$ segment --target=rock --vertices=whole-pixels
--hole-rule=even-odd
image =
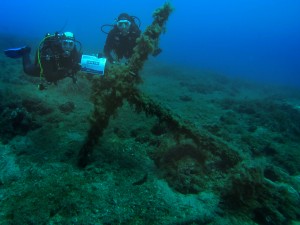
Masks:
[[[66,114],[68,114],[74,111],[75,107],[75,104],[74,103],[69,101],[70,102],[67,102],[63,104],[62,103],[59,107],[60,111]]]

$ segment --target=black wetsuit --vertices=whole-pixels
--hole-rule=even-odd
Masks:
[[[123,57],[127,59],[131,57],[133,53],[133,48],[135,47],[136,43],[136,39],[140,36],[141,32],[137,25],[133,22],[130,27],[129,32],[127,35],[122,34],[115,24],[114,28],[108,34],[104,48],[104,54],[106,58],[107,58],[109,62],[113,62],[114,60],[111,54],[112,50],[116,55],[118,60],[122,59]]]
[[[74,75],[81,69],[79,64],[81,59],[81,53],[77,52],[76,45],[71,52],[69,56],[65,56],[59,40],[55,40],[55,37],[46,40],[41,48],[40,53],[40,59],[43,72],[42,76],[44,76],[47,81],[55,83],[59,80],[63,79],[66,77],[70,77],[74,79]],[[36,77],[40,76],[41,70],[38,60],[38,54],[36,53],[35,63],[31,62],[30,56],[30,52],[23,55],[23,68],[25,73],[31,76],[35,76]]]

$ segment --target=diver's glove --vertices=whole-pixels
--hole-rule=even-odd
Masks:
[[[158,55],[162,52],[162,49],[161,48],[157,48],[153,51],[152,56],[156,57]]]
[[[71,74],[72,73],[74,74],[81,70],[81,66],[78,62],[78,64],[74,64],[72,70]]]

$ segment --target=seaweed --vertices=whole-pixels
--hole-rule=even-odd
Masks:
[[[169,180],[170,186],[182,193],[195,193],[200,192],[203,180],[198,177],[202,172],[206,155],[213,155],[217,162],[215,165],[220,171],[226,171],[236,165],[241,159],[237,151],[235,151],[218,139],[214,139],[204,134],[200,134],[196,128],[185,120],[180,117],[175,115],[168,109],[164,107],[145,94],[141,92],[138,86],[142,81],[139,72],[142,68],[149,55],[153,52],[161,34],[165,31],[165,25],[168,18],[173,9],[168,2],[164,6],[156,10],[153,15],[154,19],[152,24],[148,26],[146,30],[137,41],[133,56],[129,59],[128,64],[111,64],[107,67],[105,76],[99,77],[92,80],[92,94],[91,98],[94,105],[94,109],[90,119],[90,127],[85,141],[79,152],[77,164],[82,168],[90,164],[94,148],[98,143],[100,138],[109,124],[110,118],[117,115],[119,108],[127,101],[132,108],[138,113],[144,112],[148,116],[155,116],[158,120],[158,124],[164,124],[164,129],[169,130],[175,141],[175,145],[164,147],[160,147],[152,153],[152,157],[159,168],[167,173],[170,172],[174,174],[173,179]],[[190,149],[191,155],[185,153],[183,156],[180,149]],[[170,158],[176,163],[170,164],[168,158]],[[202,158],[199,162],[198,158],[199,153]],[[176,171],[181,171],[179,175],[176,175]],[[189,143],[187,146],[181,143]],[[177,159],[171,157],[180,157]]]
[[[79,153],[79,158],[78,165],[82,167],[86,166],[92,153],[94,147],[98,142],[99,137],[103,135],[104,129],[108,126],[110,117],[116,115],[117,111],[123,104],[124,100],[128,100],[130,103],[135,105],[138,110],[144,110],[149,114],[158,113],[161,118],[169,121],[173,119],[164,111],[160,110],[160,107],[141,95],[136,86],[142,81],[138,73],[142,68],[149,55],[155,50],[154,46],[158,43],[159,37],[165,29],[164,28],[169,16],[173,10],[170,3],[165,3],[162,7],[156,10],[153,15],[154,20],[151,25],[147,27],[146,31],[138,38],[134,52],[127,65],[109,65],[106,71],[106,75],[98,79],[93,79],[92,90],[92,96],[91,98],[94,104],[94,110],[90,120],[90,128],[86,140]],[[156,110],[149,109],[154,106]],[[172,121],[176,124],[175,120]]]
[[[229,177],[229,186],[223,188],[222,193],[222,199],[226,202],[226,206],[229,210],[232,209],[251,215],[253,220],[258,223],[267,225],[278,224],[287,224],[292,220],[298,219],[300,215],[300,211],[298,206],[300,202],[300,198],[298,192],[293,187],[289,185],[287,181],[280,177],[279,172],[274,167],[270,169],[270,165],[264,165],[265,163],[258,162],[254,163],[249,162],[242,164],[236,168],[236,172]],[[269,180],[270,177],[274,177],[276,181]],[[270,175],[270,170],[274,174]],[[268,178],[264,177],[267,175]]]

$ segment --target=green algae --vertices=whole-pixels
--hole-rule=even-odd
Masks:
[[[137,106],[137,108],[142,108],[149,105],[145,103],[139,93],[137,86],[142,80],[138,74],[148,57],[154,50],[154,46],[158,43],[159,37],[165,29],[165,25],[173,9],[170,3],[165,3],[162,7],[156,10],[153,15],[154,20],[150,26],[148,26],[146,30],[137,41],[133,56],[130,59],[128,65],[108,65],[105,76],[98,79],[93,79],[92,92],[92,100],[94,104],[94,110],[90,120],[90,128],[88,132],[87,138],[80,151],[78,165],[82,167],[86,166],[91,155],[94,147],[98,142],[98,140],[103,134],[104,129],[108,126],[110,117],[116,114],[118,109],[122,106],[124,100],[126,100],[133,104],[139,104],[144,106]]]
[[[170,15],[173,10],[170,3],[165,3],[162,7],[156,10],[153,15],[153,22],[145,31],[137,41],[133,56],[129,60],[128,64],[110,64],[107,69],[105,76],[93,79],[92,88],[92,94],[91,98],[94,105],[94,110],[90,119],[90,127],[85,141],[79,152],[78,163],[78,167],[85,167],[90,161],[93,151],[104,131],[108,127],[110,118],[116,115],[119,108],[120,108],[126,100],[138,113],[143,112],[148,116],[156,116],[160,123],[165,123],[167,127],[173,135],[177,145],[180,145],[180,140],[191,140],[195,148],[207,151],[222,158],[222,167],[226,170],[236,165],[241,159],[238,153],[219,141],[211,138],[206,135],[200,134],[194,126],[181,118],[175,115],[169,110],[164,107],[139,90],[138,86],[142,81],[141,77],[138,75],[149,55],[154,51],[160,36],[165,30],[166,23]],[[162,150],[168,152],[169,148]],[[175,146],[168,146],[172,148]]]

